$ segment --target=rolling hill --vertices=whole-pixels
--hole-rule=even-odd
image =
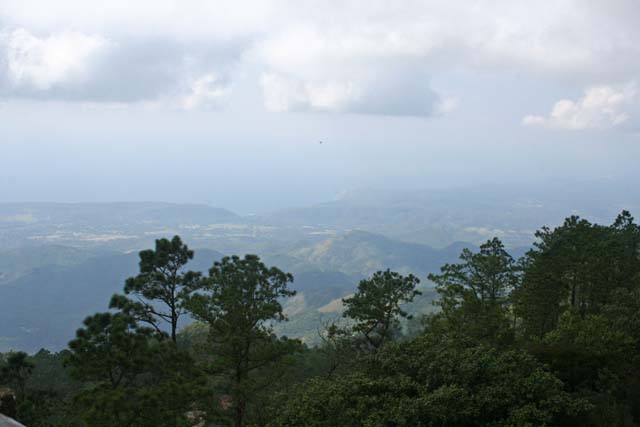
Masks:
[[[14,280],[37,269],[49,266],[71,266],[79,264],[98,255],[98,253],[67,246],[57,245],[46,245],[44,246],[29,246],[17,248],[0,252],[0,286],[4,283]]]
[[[462,248],[473,246],[463,243],[456,243],[441,249],[436,249],[426,245],[399,241],[387,238],[381,235],[360,231],[351,231],[340,235],[331,237],[308,246],[301,246],[291,250],[288,254],[293,257],[328,270],[343,272],[356,279],[366,277],[379,270],[390,269],[405,274],[411,273],[422,278],[428,273],[437,271],[444,263],[455,261]]]
[[[111,295],[121,291],[126,278],[136,274],[138,259],[137,253],[100,255],[53,247],[33,252],[34,259],[47,260],[37,254],[50,254],[58,248],[63,259],[50,258],[59,265],[27,263],[20,276],[0,286],[0,351],[15,349],[35,351],[42,347],[54,350],[63,348],[87,315],[106,310]],[[295,274],[292,287],[299,295],[285,303],[285,310],[292,320],[278,330],[291,336],[310,336],[325,319],[335,317],[336,312],[319,309],[354,292],[359,280],[380,269],[390,268],[403,273],[413,273],[423,279],[428,272],[435,271],[443,264],[455,260],[463,244],[452,245],[444,249],[435,249],[425,245],[397,241],[371,233],[352,231],[341,235],[299,243],[285,253],[270,253],[263,257],[264,262]],[[208,249],[196,249],[194,259],[187,267],[193,270],[206,272],[213,262],[224,255],[220,252]],[[71,264],[66,255],[72,255],[77,262]],[[82,262],[81,256],[89,257]]]

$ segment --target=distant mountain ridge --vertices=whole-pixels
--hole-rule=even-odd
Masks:
[[[108,203],[0,203],[0,250],[28,245],[53,244],[90,248],[101,246],[120,251],[139,250],[152,244],[155,238],[178,234],[194,245],[229,252],[285,253],[284,248],[298,242],[359,230],[382,235],[395,240],[424,244],[437,248],[445,248],[458,240],[478,245],[492,237],[500,237],[507,247],[531,246],[535,231],[544,225],[558,226],[568,214],[576,214],[597,222],[611,222],[621,210],[640,211],[640,191],[630,182],[612,185],[605,180],[586,183],[550,183],[549,188],[542,186],[524,186],[511,183],[461,188],[401,191],[381,190],[359,190],[346,192],[333,201],[295,208],[285,208],[272,212],[255,215],[241,216],[225,209],[199,204],[180,204],[156,202]]]
[[[464,247],[472,248],[494,236],[501,238],[516,259],[532,244],[534,231],[545,225],[556,226],[569,214],[579,214],[597,222],[609,223],[623,207],[637,216],[640,206],[637,189],[599,193],[597,206],[590,199],[599,187],[583,191],[578,188],[566,193],[562,186],[548,192],[515,188],[508,191],[493,187],[460,190],[390,191],[358,191],[347,193],[332,202],[252,216],[240,216],[227,210],[208,206],[150,202],[128,203],[0,203],[0,351],[12,348],[36,350],[43,346],[55,349],[63,347],[86,315],[105,310],[112,293],[121,291],[126,278],[137,273],[137,251],[153,247],[155,239],[180,235],[191,248],[196,248],[196,258],[187,268],[204,271],[225,254],[258,253],[264,262],[295,274],[293,286],[300,294],[285,307],[292,320],[277,331],[294,336],[311,336],[319,322],[338,313],[340,299],[353,292],[359,280],[378,270],[391,269],[404,274],[413,273],[423,280],[446,263],[455,262]],[[428,304],[431,296],[420,299],[419,304]]]
[[[226,209],[214,207],[202,204],[182,204],[163,202],[116,202],[94,203],[71,203],[31,202],[29,203],[0,203],[0,224],[11,224],[58,223],[93,224],[98,222],[130,224],[138,222],[156,222],[168,224],[185,222],[202,223],[209,223],[219,221],[236,221],[240,216]]]
[[[384,235],[393,239],[426,244],[441,248],[457,241],[471,242],[477,245],[495,236],[500,237],[508,247],[529,246],[533,240],[535,231],[544,225],[552,226],[560,224],[568,214],[577,214],[596,222],[611,222],[622,209],[640,212],[640,191],[631,182],[614,188],[606,182],[597,181],[586,184],[551,182],[549,186],[529,186],[510,184],[444,189],[394,191],[388,190],[358,190],[346,192],[334,201],[296,208],[289,208],[257,216],[255,222],[285,227],[297,227],[311,226],[339,231],[361,230]]]

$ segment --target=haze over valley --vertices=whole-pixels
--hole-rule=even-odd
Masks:
[[[380,270],[388,269],[421,277],[427,295],[413,309],[423,313],[432,310],[433,287],[426,279],[426,274],[436,272],[444,263],[455,262],[462,249],[477,247],[493,236],[501,237],[514,257],[521,257],[534,240],[534,232],[543,225],[559,225],[567,211],[596,221],[609,222],[624,207],[638,207],[633,190],[603,181],[555,188],[472,188],[413,191],[357,190],[343,194],[335,200],[305,207],[291,208],[254,215],[239,215],[223,208],[206,205],[144,202],[110,203],[0,203],[0,239],[0,351],[15,349],[35,351],[41,348],[62,349],[71,338],[81,321],[92,312],[105,309],[108,298],[121,289],[126,278],[134,275],[137,269],[138,251],[152,247],[156,239],[179,235],[196,251],[196,258],[188,265],[190,269],[205,272],[224,255],[256,253],[269,265],[275,265],[293,274],[299,295],[285,307],[291,321],[281,326],[288,335],[316,342],[318,325],[341,315],[340,299],[354,292],[358,281]],[[596,191],[603,195],[596,201],[590,196]]]
[[[640,427],[640,0],[257,0],[0,0],[0,427]]]

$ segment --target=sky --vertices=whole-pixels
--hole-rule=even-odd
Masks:
[[[305,1],[119,0],[0,0],[0,201],[129,201],[152,200],[206,203],[248,213],[330,200],[344,191],[360,188],[414,189],[516,183],[605,180],[612,183],[640,179],[640,3],[636,0],[560,0],[535,2],[515,0],[384,1],[380,0]]]

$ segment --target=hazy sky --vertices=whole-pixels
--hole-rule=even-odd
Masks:
[[[359,187],[414,188],[521,181],[640,179],[640,2],[636,0],[473,1],[465,0],[430,1],[341,1],[69,0],[0,0],[0,201],[48,200],[71,201],[149,200],[204,202],[246,212],[327,200],[342,191]]]

